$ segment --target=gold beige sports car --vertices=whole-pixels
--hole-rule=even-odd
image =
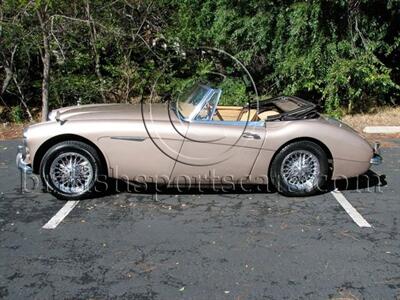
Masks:
[[[228,185],[247,184],[271,184],[282,194],[301,196],[314,194],[322,190],[326,183],[332,179],[353,177],[365,173],[372,164],[379,164],[381,160],[378,143],[372,146],[353,130],[340,121],[322,116],[318,113],[314,104],[296,97],[280,97],[244,106],[222,106],[218,104],[223,94],[222,90],[205,85],[198,84],[172,102],[165,104],[98,104],[67,107],[54,110],[49,114],[48,121],[30,126],[24,130],[24,146],[20,146],[16,164],[22,172],[40,174],[44,184],[56,197],[64,199],[79,199],[93,196],[101,178],[120,178],[134,182],[181,185],[216,184]]]

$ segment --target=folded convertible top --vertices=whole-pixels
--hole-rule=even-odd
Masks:
[[[279,115],[269,117],[267,121],[282,120],[288,120],[305,119],[318,117],[319,115],[317,111],[317,105],[303,99],[297,97],[291,96],[282,96],[250,104],[250,108],[258,109],[259,111],[263,111],[263,107],[267,107],[272,105],[276,107],[280,111]]]

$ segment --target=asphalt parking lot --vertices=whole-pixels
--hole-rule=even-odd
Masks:
[[[386,176],[386,182],[367,188],[356,189],[352,187],[341,191],[345,198],[372,227],[359,227],[331,193],[305,198],[288,198],[275,193],[176,193],[169,191],[157,195],[151,194],[119,193],[96,199],[81,201],[75,207],[55,229],[42,228],[66,203],[40,191],[20,194],[18,173],[15,166],[16,141],[0,142],[0,297],[8,299],[102,299],[106,298],[139,299],[342,299],[400,299],[400,142],[394,141],[399,147],[382,149],[384,164],[373,169],[377,174]]]

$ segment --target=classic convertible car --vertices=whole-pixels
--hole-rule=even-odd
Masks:
[[[321,191],[329,180],[360,175],[367,171],[371,164],[380,164],[379,144],[371,145],[344,123],[319,115],[314,104],[295,97],[280,97],[248,105],[244,107],[218,105],[223,91],[206,85],[198,84],[176,100],[167,104],[99,104],[68,107],[54,110],[49,114],[48,121],[30,126],[24,130],[24,146],[20,146],[16,164],[22,172],[40,174],[44,184],[56,197],[64,199],[79,199],[93,196],[100,177],[121,178],[132,181],[190,185],[197,184],[271,184],[282,194],[299,196],[310,195]]]

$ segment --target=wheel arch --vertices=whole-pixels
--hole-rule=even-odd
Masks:
[[[331,178],[333,173],[334,165],[333,156],[331,151],[330,150],[324,143],[317,139],[309,137],[297,137],[299,138],[292,139],[283,144],[275,151],[274,155],[273,155],[268,167],[268,177],[270,177],[272,164],[278,153],[286,146],[295,142],[303,141],[307,141],[312,142],[320,146],[328,157],[329,172],[328,177]]]
[[[38,174],[39,172],[40,164],[45,153],[53,146],[61,142],[68,141],[79,141],[87,144],[95,149],[99,156],[104,170],[108,172],[108,164],[106,159],[104,155],[97,145],[88,139],[78,135],[72,134],[61,134],[63,135],[58,135],[47,140],[39,147],[35,154],[32,165],[34,174]]]

